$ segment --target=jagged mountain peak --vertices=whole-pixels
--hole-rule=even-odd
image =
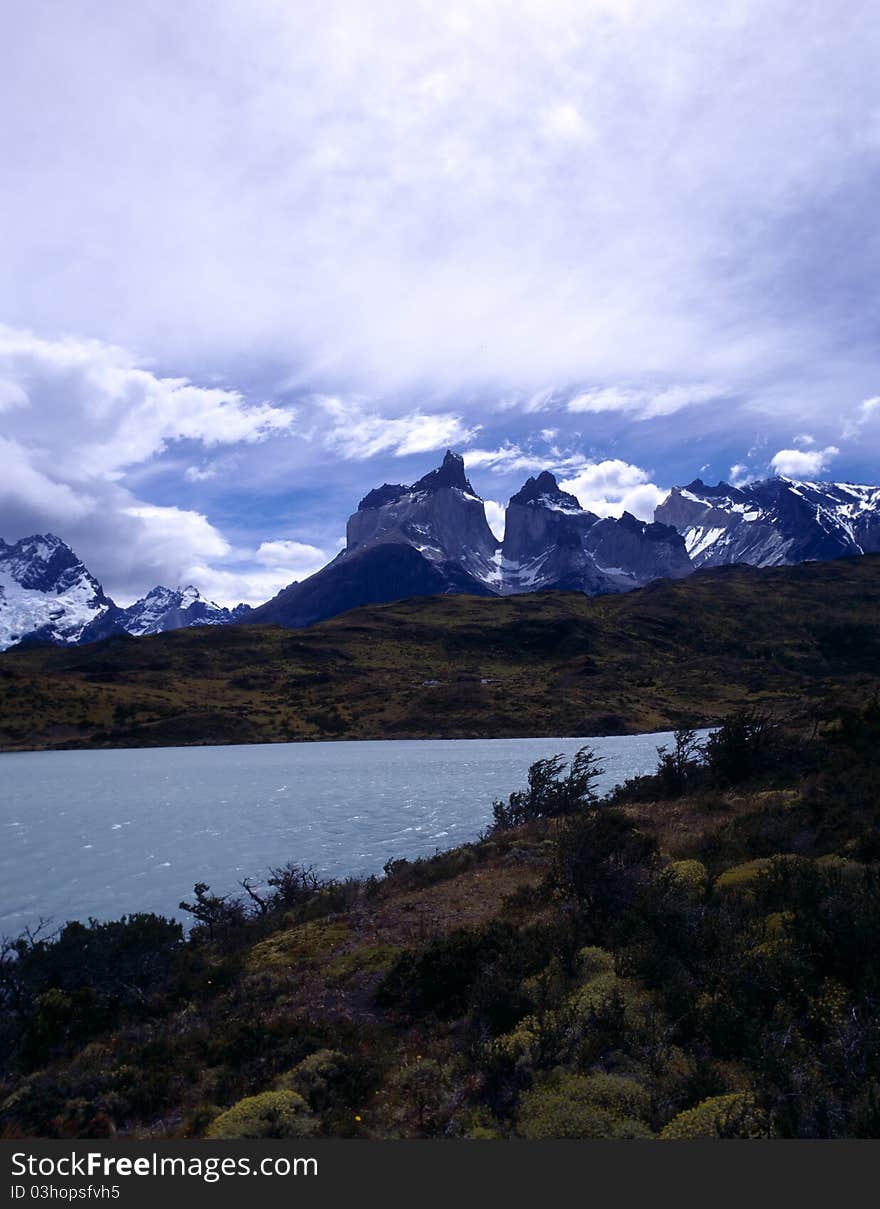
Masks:
[[[406,495],[429,494],[444,488],[456,489],[478,500],[480,498],[474,490],[465,473],[463,456],[447,449],[441,465],[428,473],[411,485],[386,483],[368,492],[358,504],[358,512],[380,509],[396,503]]]
[[[250,609],[240,605],[230,610],[204,598],[193,584],[172,589],[160,584],[129,607],[121,611],[116,625],[134,637],[197,625],[224,625],[245,615]]]
[[[560,489],[555,474],[545,469],[536,477],[529,477],[523,487],[510,498],[509,504],[526,506],[532,504],[537,504],[549,507],[562,507],[568,510],[580,512],[585,511],[576,496]]]
[[[91,623],[113,611],[116,607],[105,595],[101,586],[70,547],[53,533],[27,536],[11,545],[0,539],[0,650],[25,640],[58,643],[77,642]]]
[[[291,584],[251,615],[249,620],[299,627],[363,604],[392,601],[408,595],[433,595],[447,593],[493,594],[500,579],[499,544],[488,524],[483,503],[467,479],[462,456],[448,449],[440,465],[409,486],[386,483],[366,494],[347,522],[345,549],[325,567],[301,583]]]
[[[447,449],[441,465],[428,473],[412,485],[410,490],[414,493],[421,492],[430,492],[446,488],[455,488],[478,499],[480,498],[474,490],[465,473],[463,456]]]
[[[645,522],[625,511],[620,518],[600,517],[583,508],[576,496],[560,489],[554,474],[546,470],[529,479],[508,503],[502,555],[500,589],[504,594],[552,588],[587,592],[592,595],[625,591],[661,577],[676,577],[688,574],[692,568],[680,536],[669,526]]]

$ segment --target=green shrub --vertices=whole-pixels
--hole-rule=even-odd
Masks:
[[[631,1139],[652,1137],[652,1132],[638,1114],[647,1113],[648,1103],[647,1094],[634,1081],[620,1077],[598,1074],[582,1076],[567,1073],[551,1079],[522,1096],[517,1121],[517,1133],[531,1140],[568,1139]]]
[[[578,973],[583,980],[588,980],[599,974],[615,974],[615,964],[613,955],[605,949],[595,946],[588,946],[578,950],[577,959]]]
[[[206,1137],[213,1139],[280,1139],[312,1136],[318,1131],[318,1123],[302,1096],[291,1090],[279,1090],[266,1092],[240,1100],[214,1120],[206,1131]]]
[[[667,881],[675,887],[684,891],[690,898],[697,899],[703,896],[708,885],[709,876],[706,866],[700,861],[694,859],[675,860],[665,867],[664,874]]]
[[[750,1093],[736,1092],[708,1098],[692,1108],[680,1113],[667,1124],[659,1136],[664,1140],[691,1140],[709,1138],[728,1138],[751,1139],[765,1138],[771,1136],[767,1116],[758,1106]]]

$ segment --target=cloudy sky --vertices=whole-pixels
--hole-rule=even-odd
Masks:
[[[529,474],[549,467],[594,510],[648,515],[667,487],[695,478],[744,480],[776,473],[876,482],[880,476],[880,223],[880,9],[875,3],[661,0],[191,0],[112,5],[103,0],[36,0],[4,6],[0,30],[0,535],[8,541],[48,528],[69,541],[121,604],[157,584],[191,581],[220,602],[260,601],[337,552],[347,514],[372,485],[416,479],[451,446],[460,451],[496,525],[504,502]]]

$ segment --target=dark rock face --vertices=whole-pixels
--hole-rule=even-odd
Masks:
[[[681,537],[670,526],[645,523],[625,512],[621,518],[600,518],[581,507],[576,497],[559,489],[554,475],[545,471],[536,479],[531,477],[522,489],[511,498],[507,509],[502,568],[502,592],[519,592],[547,588],[583,591],[591,595],[626,591],[661,577],[680,577],[692,571]]]
[[[430,560],[412,546],[402,542],[391,542],[362,547],[348,555],[344,551],[327,566],[304,581],[284,589],[272,600],[253,611],[245,620],[257,623],[271,623],[294,628],[306,626],[363,605],[385,603],[410,597],[451,594],[492,595],[492,591],[454,564]]]
[[[466,478],[462,458],[448,450],[442,464],[410,487],[387,484],[368,493],[348,521],[346,548],[330,564],[303,582],[291,585],[247,616],[247,620],[301,627],[365,604],[384,603],[414,595],[434,595],[450,593],[495,594],[499,580],[499,545],[486,520],[483,503]]]
[[[682,538],[668,526],[643,522],[629,515],[601,520],[581,507],[576,497],[561,490],[550,471],[529,479],[508,505],[504,543],[499,543],[487,524],[484,506],[465,475],[462,457],[448,451],[441,466],[409,486],[385,484],[366,495],[348,522],[346,549],[325,568],[300,584],[293,584],[249,615],[248,620],[300,627],[365,604],[390,602],[407,596],[455,593],[508,595],[547,588],[598,594],[626,591],[660,577],[687,575],[691,569]]]
[[[874,552],[880,549],[880,488],[850,484],[814,483],[780,477],[735,487],[723,482],[711,488],[698,479],[682,488],[674,488],[669,497],[655,510],[655,520],[675,526],[683,534],[690,558],[696,567],[723,565],[736,562],[760,566],[771,566]]]
[[[496,560],[499,544],[487,523],[483,503],[466,478],[462,458],[448,450],[441,466],[410,487],[386,485],[368,494],[348,521],[345,556],[370,545],[402,542],[412,546],[433,563],[455,563],[476,580],[491,587],[498,574]]]

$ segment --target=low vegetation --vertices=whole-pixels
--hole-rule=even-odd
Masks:
[[[0,964],[0,1129],[5,1137],[126,1137],[607,1138],[635,1139],[880,1137],[880,795],[880,705],[830,708],[816,725],[782,729],[763,713],[736,710],[704,747],[684,728],[658,757],[658,770],[598,800],[592,791],[595,762],[587,750],[567,768],[552,756],[534,767],[528,785],[500,804],[481,841],[424,860],[392,862],[382,878],[326,884],[296,865],[282,866],[227,900],[200,883],[182,906],[194,922],[187,937],[178,923],[150,915],[68,924],[53,936],[34,931],[7,943]]]
[[[0,654],[0,750],[266,742],[294,740],[548,736],[630,733],[714,724],[749,704],[784,719],[829,716],[838,705],[854,704],[874,689],[880,667],[880,555],[778,568],[722,567],[612,598],[553,592],[506,598],[438,597],[365,608],[297,632],[264,626],[200,627],[137,639],[125,636],[81,648],[24,647]]]

